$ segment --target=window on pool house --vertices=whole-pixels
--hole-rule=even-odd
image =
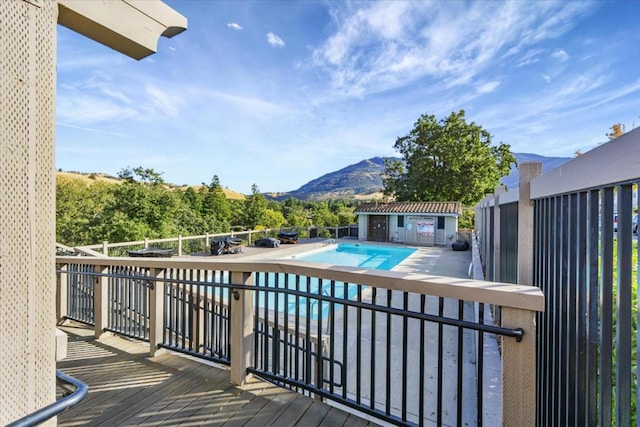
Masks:
[[[404,216],[402,215],[398,215],[397,218],[397,227],[399,228],[403,228],[404,226]]]
[[[445,217],[438,217],[437,228],[438,229],[445,229]]]

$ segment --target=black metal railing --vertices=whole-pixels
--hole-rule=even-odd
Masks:
[[[481,425],[483,421],[483,398],[487,393],[484,387],[483,347],[487,333],[521,338],[522,330],[503,328],[484,323],[484,305],[480,304],[481,316],[477,321],[473,303],[306,277],[288,274],[256,273],[254,286],[250,288],[255,291],[254,360],[249,372],[280,385],[312,396],[335,401],[359,411],[398,425],[422,425],[433,423],[440,425]]]
[[[220,271],[167,269],[164,274],[163,281],[165,289],[164,298],[164,304],[163,347],[200,357],[224,364],[229,364],[231,351],[230,346],[230,292],[229,273]]]
[[[94,324],[94,317],[95,313],[94,306],[94,282],[95,278],[94,271],[94,266],[88,265],[68,264],[66,270],[58,273],[68,273],[67,277],[67,283],[62,285],[67,285],[67,317],[80,322],[88,324]]]
[[[149,269],[129,266],[111,266],[107,274],[108,280],[108,313],[107,330],[127,336],[144,340],[149,340],[149,290],[153,285],[149,275]]]
[[[518,202],[505,204],[500,206],[500,251],[499,255],[500,259],[498,277],[499,281],[507,283],[517,283],[518,277]]]
[[[66,394],[55,402],[37,411],[7,425],[7,427],[29,427],[38,425],[54,417],[77,404],[84,399],[88,391],[88,386],[81,381],[65,374],[58,370],[56,372],[56,379],[58,384],[64,387],[69,386],[74,389],[68,394]]]
[[[388,422],[401,425],[447,424],[452,425],[482,425],[488,384],[484,364],[485,343],[498,335],[519,341],[523,330],[499,327],[485,321],[483,304],[298,275],[281,273],[253,273],[253,285],[233,283],[229,272],[170,268],[154,270],[134,267],[109,267],[98,273],[78,268],[59,270],[67,275],[68,294],[81,294],[71,289],[78,285],[85,296],[89,294],[86,283],[109,283],[109,330],[144,340],[149,340],[151,291],[162,289],[162,347],[225,364],[230,364],[231,301],[235,291],[242,289],[253,291],[254,344],[253,359],[247,370],[275,384],[318,398],[332,400]],[[72,305],[77,302],[85,305],[84,298],[69,299],[69,312],[77,311]]]
[[[638,242],[632,231],[633,203],[634,182],[537,199],[534,214],[535,246],[535,262],[534,279],[546,295],[548,303],[547,311],[538,314],[538,425],[636,425],[638,408],[636,360],[632,350],[637,347],[636,337],[637,323]],[[617,231],[614,227],[614,212],[618,216]]]

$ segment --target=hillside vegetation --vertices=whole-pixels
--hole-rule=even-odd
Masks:
[[[290,198],[283,202],[267,201],[255,185],[252,194],[241,200],[228,198],[215,175],[210,184],[178,190],[163,183],[158,173],[148,169],[137,168],[125,171],[121,179],[101,179],[97,176],[78,179],[64,175],[59,176],[56,183],[56,241],[69,246],[93,244],[105,241],[118,242],[192,235],[229,232],[233,228],[249,229],[318,226],[345,226],[355,222],[354,209],[355,203],[339,201],[304,202]]]
[[[90,185],[99,182],[113,184],[121,184],[124,180],[107,174],[99,173],[89,173],[71,172],[59,171],[55,173],[57,181],[66,180],[76,180],[82,182],[87,185]],[[222,188],[222,190],[228,199],[237,200],[244,200],[246,196],[227,188]],[[166,184],[164,185],[168,188],[186,191],[189,187],[199,192],[203,185],[178,186]]]

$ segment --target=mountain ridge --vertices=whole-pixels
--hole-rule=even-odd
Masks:
[[[291,197],[302,200],[310,200],[310,201],[342,198],[351,199],[381,199],[383,186],[381,175],[384,170],[384,162],[385,158],[402,160],[396,157],[373,157],[350,165],[336,171],[328,173],[312,180],[295,190],[287,192],[280,192],[264,193],[265,197],[274,200],[285,200]],[[519,164],[530,161],[542,161],[543,171],[548,172],[573,158],[567,157],[549,157],[531,153],[513,153]],[[519,182],[519,170],[512,164],[511,172],[499,181],[509,189],[516,188]]]
[[[315,201],[333,199],[368,200],[379,200],[383,198],[382,191],[383,187],[381,175],[384,171],[384,159],[402,159],[395,157],[386,157],[376,156],[347,166],[314,179],[295,190],[284,192],[268,192],[262,193],[267,199],[281,201],[291,197],[301,200]],[[101,181],[111,183],[122,182],[118,178],[101,173],[64,172],[60,170],[56,175],[58,180],[78,179],[89,185]],[[549,157],[531,153],[513,153],[519,164],[530,161],[542,161],[543,172],[548,172],[573,158],[567,157]],[[516,188],[519,182],[519,171],[513,164],[510,173],[499,181],[509,189]],[[225,187],[223,189],[228,199],[243,200],[246,196]],[[188,187],[192,187],[197,190],[200,186],[180,186],[168,185],[169,187],[184,190]]]

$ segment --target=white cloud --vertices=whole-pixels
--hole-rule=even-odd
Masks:
[[[500,86],[500,82],[498,81],[492,81],[484,83],[483,83],[479,85],[476,87],[476,91],[480,94],[484,94],[493,92],[496,89]]]
[[[230,22],[232,23],[228,23],[227,26],[228,27],[238,31],[243,30],[243,27],[238,24],[234,22]]]
[[[276,47],[283,47],[285,46],[285,42],[278,36],[271,32],[267,33],[267,41],[271,46]]]
[[[564,50],[560,49],[559,49],[555,51],[551,54],[552,59],[553,58],[558,59],[561,61],[565,61],[569,59],[569,56]]]
[[[222,101],[227,104],[232,105],[237,109],[249,115],[260,118],[271,118],[275,116],[286,115],[290,115],[295,113],[295,111],[287,107],[280,105],[255,97],[241,96],[229,93],[210,91],[205,92],[205,94],[211,97]]]
[[[153,110],[157,113],[167,116],[174,117],[178,116],[183,101],[180,96],[173,94],[154,86],[148,85],[145,89],[147,94],[149,95]]]
[[[331,12],[337,30],[312,55],[313,65],[328,72],[335,93],[359,97],[407,86],[419,79],[428,78],[439,80],[446,88],[469,84],[482,72],[493,66],[507,66],[509,60],[520,66],[536,62],[543,51],[539,44],[560,35],[569,30],[575,21],[571,18],[584,13],[594,7],[591,3],[535,2],[529,3],[495,2],[457,3],[453,2],[382,2],[356,4],[362,8],[354,10],[348,5],[340,4]],[[515,56],[520,52],[526,52],[519,59]]]
[[[92,125],[101,122],[107,122],[111,120],[125,120],[139,115],[137,110],[127,105],[123,105],[115,100],[106,98],[102,95],[96,95],[72,91],[68,91],[63,93],[59,94],[58,98],[56,115],[59,121],[65,122],[71,125]]]
[[[516,63],[516,67],[521,67],[539,62],[541,54],[545,53],[544,49],[530,49],[524,53],[524,55],[519,58]]]

